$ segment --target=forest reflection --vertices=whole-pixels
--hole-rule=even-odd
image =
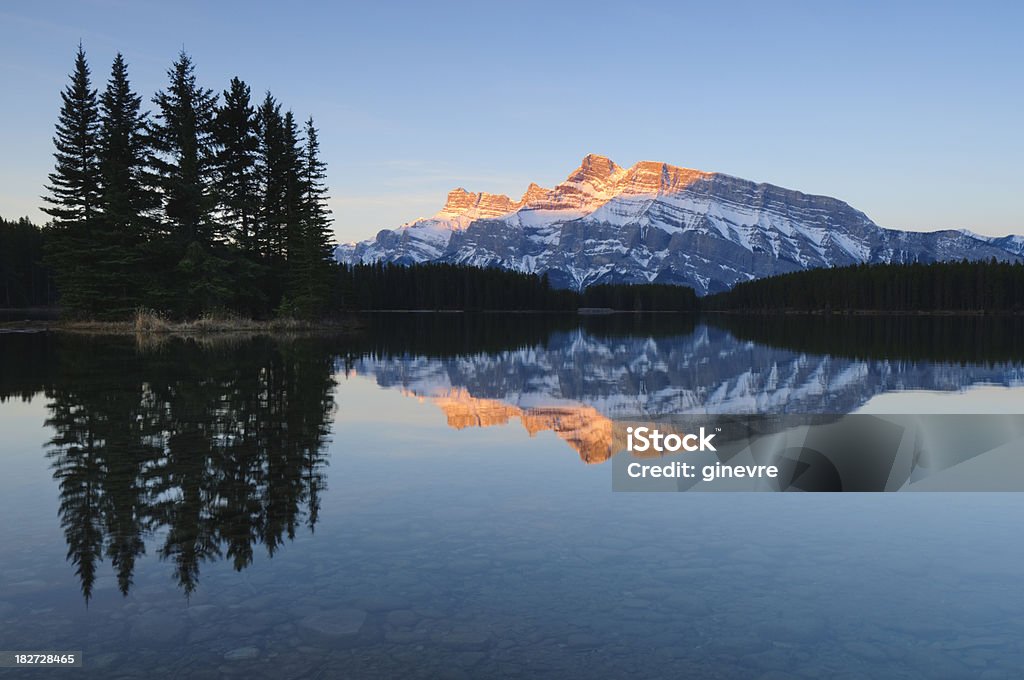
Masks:
[[[154,350],[139,352],[117,339],[59,338],[57,378],[46,390],[49,426],[54,433],[47,450],[60,495],[59,512],[68,547],[68,559],[75,567],[86,601],[91,597],[99,563],[106,558],[112,563],[121,593],[128,594],[138,558],[145,553],[147,542],[156,544],[159,557],[173,564],[175,578],[186,596],[196,590],[202,563],[227,558],[239,572],[251,564],[260,545],[270,557],[302,528],[312,531],[317,522],[321,494],[326,486],[324,449],[334,407],[333,356],[312,342],[279,343],[264,339],[202,347],[192,342],[172,339]]]

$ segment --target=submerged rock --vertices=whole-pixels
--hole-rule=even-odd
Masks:
[[[357,635],[367,620],[367,612],[361,609],[349,608],[327,611],[308,616],[299,622],[300,628],[315,633],[331,637],[341,637]]]

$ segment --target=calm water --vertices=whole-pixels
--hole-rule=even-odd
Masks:
[[[608,458],[618,450],[620,422],[680,413],[834,413],[925,405],[961,412],[1016,409],[1024,382],[1024,330],[1019,321],[974,319],[698,320],[674,317],[467,317],[460,315],[381,315],[359,337],[157,342],[44,334],[0,335],[0,649],[68,649],[85,653],[79,677],[434,678],[522,677],[897,678],[1017,678],[1024,663],[1022,494],[613,494]]]

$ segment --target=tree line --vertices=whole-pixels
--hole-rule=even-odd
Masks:
[[[700,305],[706,310],[759,312],[782,311],[813,312],[830,311],[939,312],[1024,312],[1024,263],[999,262],[994,258],[989,262],[970,261],[900,264],[864,264],[845,267],[808,270],[740,283],[728,291],[703,298]]]
[[[15,220],[6,220],[0,216],[0,308],[46,307],[55,303],[56,290],[48,269],[43,263],[44,251],[44,236],[42,231],[26,217]]]
[[[253,104],[250,87],[235,76],[221,95],[197,84],[193,60],[183,51],[167,72],[168,85],[152,97],[153,110],[144,110],[142,97],[132,89],[124,56],[116,55],[103,93],[94,90],[85,51],[79,46],[69,83],[64,90],[54,139],[56,164],[47,184],[46,211],[53,219],[47,230],[45,262],[51,267],[65,313],[96,318],[119,318],[143,306],[184,318],[221,307],[256,317],[279,313],[306,316],[322,314],[329,306],[334,275],[331,218],[327,206],[326,167],[320,156],[318,132],[311,117],[302,125],[268,92],[260,103]]]
[[[430,263],[407,265],[377,262],[370,264],[343,265],[339,266],[338,301],[340,308],[350,310],[400,310],[404,309],[460,311],[511,310],[536,311],[575,311],[581,307],[606,308],[628,311],[696,311],[698,298],[692,288],[657,284],[632,285],[624,284],[605,284],[592,286],[580,291],[553,288],[546,274],[538,275],[497,268],[481,268],[465,265]]]

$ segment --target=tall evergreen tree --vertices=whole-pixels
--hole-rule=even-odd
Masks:
[[[231,80],[229,89],[223,92],[224,101],[216,113],[216,138],[219,148],[216,159],[217,178],[215,186],[220,206],[221,220],[227,228],[229,237],[246,253],[253,253],[257,250],[256,235],[256,216],[258,204],[256,168],[259,141],[255,111],[251,103],[249,86],[236,77]]]
[[[141,97],[132,91],[128,78],[127,65],[119,52],[114,60],[106,89],[100,97],[99,170],[101,185],[100,199],[103,213],[100,228],[95,236],[98,265],[96,275],[101,277],[107,313],[113,316],[124,316],[141,303],[145,270],[142,246],[150,232],[157,197],[147,184],[146,167],[149,151],[147,128],[147,114],[141,110]]]
[[[128,243],[137,244],[146,237],[148,232],[146,220],[156,206],[154,193],[146,186],[144,175],[149,154],[149,141],[147,131],[148,114],[141,109],[141,97],[131,89],[126,63],[119,52],[114,60],[106,89],[100,97],[101,110],[100,153],[101,198],[105,223],[124,237]]]
[[[285,247],[286,255],[289,260],[301,249],[304,238],[303,219],[303,156],[296,122],[293,114],[290,110],[285,113],[282,122],[282,131],[283,135],[281,171],[284,189],[283,206]]]
[[[303,171],[302,186],[303,191],[302,207],[310,242],[314,243],[318,258],[332,262],[334,249],[331,212],[327,205],[328,193],[326,182],[326,164],[320,157],[319,133],[311,116],[305,123],[305,141],[302,167]]]
[[[294,251],[289,252],[290,296],[296,312],[302,316],[313,316],[323,313],[330,302],[332,282],[335,278],[333,255],[334,250],[330,211],[327,206],[326,165],[320,158],[318,134],[312,118],[308,118],[304,130],[305,141],[302,148],[300,185],[301,239]]]
[[[99,116],[96,90],[92,88],[90,72],[83,47],[80,43],[76,56],[74,72],[70,76],[71,82],[62,93],[62,105],[58,120],[54,139],[56,164],[54,172],[49,175],[48,195],[43,198],[51,206],[43,209],[55,218],[54,223],[58,228],[73,227],[87,232],[94,225],[99,207]]]
[[[259,193],[258,203],[259,225],[258,245],[261,253],[267,260],[283,260],[285,249],[285,215],[284,206],[287,189],[285,168],[286,160],[283,118],[279,104],[272,95],[268,92],[259,108],[257,116],[259,138],[258,161]]]
[[[103,305],[103,291],[97,276],[101,266],[96,260],[94,239],[99,228],[100,200],[99,155],[99,114],[96,90],[92,88],[90,71],[83,48],[80,43],[69,84],[62,93],[62,105],[53,139],[55,147],[55,170],[49,175],[48,194],[43,197],[48,206],[43,209],[54,218],[47,242],[47,260],[54,269],[56,282],[61,294],[61,303],[71,314],[97,314]]]
[[[167,73],[170,82],[166,90],[158,92],[152,101],[157,105],[157,122],[152,126],[151,133],[155,154],[150,157],[163,197],[163,205],[169,234],[182,248],[193,241],[208,247],[218,240],[219,234],[213,220],[215,199],[211,190],[215,155],[214,116],[217,98],[211,90],[197,87],[193,63],[190,57],[183,51]]]

